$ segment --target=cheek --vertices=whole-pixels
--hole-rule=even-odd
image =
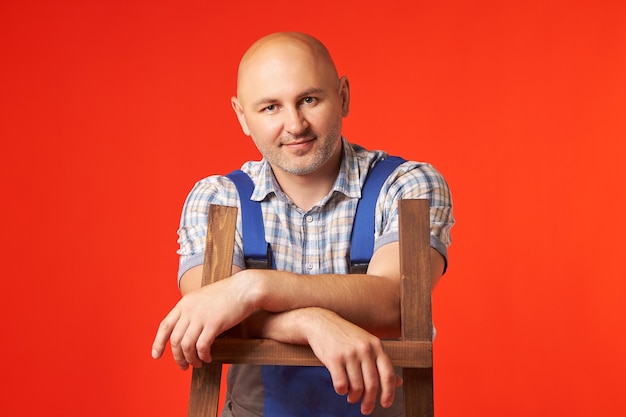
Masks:
[[[309,116],[309,121],[312,125],[317,126],[321,128],[331,129],[341,123],[343,117],[341,109],[339,106],[331,106],[326,108],[311,112]]]
[[[342,118],[341,113],[333,112],[328,112],[324,114],[315,115],[318,117],[311,118],[310,123],[311,127],[321,133],[323,131],[327,133],[335,134],[337,130],[341,130],[342,122]]]
[[[270,140],[274,137],[279,136],[282,130],[282,125],[278,121],[271,118],[254,118],[248,121],[248,127],[252,135],[258,139],[256,140]]]

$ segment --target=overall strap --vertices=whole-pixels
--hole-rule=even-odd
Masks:
[[[352,230],[350,256],[350,273],[364,273],[373,254],[374,240],[376,202],[383,184],[390,174],[400,165],[406,161],[402,158],[395,156],[389,156],[377,162],[370,170],[362,190],[362,196],[358,203]],[[241,209],[243,246],[245,261],[248,268],[273,268],[273,262],[270,245],[265,241],[264,225],[260,203],[250,200],[254,188],[254,184],[248,175],[240,170],[236,170],[225,176],[235,183],[239,194]]]
[[[265,239],[265,232],[261,204],[250,199],[254,189],[254,184],[249,176],[241,170],[236,170],[225,176],[234,183],[238,190],[241,209],[243,249],[247,268],[266,269],[271,268],[272,264],[271,248]]]
[[[362,195],[357,205],[356,213],[353,225],[351,240],[350,259],[350,273],[365,273],[370,260],[373,254],[374,242],[376,202],[383,184],[390,174],[400,165],[406,161],[404,159],[396,156],[389,156],[379,161],[371,168],[369,172],[362,190]]]

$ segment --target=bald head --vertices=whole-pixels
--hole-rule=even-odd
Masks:
[[[319,40],[307,34],[295,32],[280,32],[268,35],[255,42],[246,52],[240,62],[237,81],[237,93],[240,97],[252,81],[256,83],[258,74],[269,74],[285,67],[290,68],[294,71],[304,67],[331,82],[336,82],[338,78],[338,73],[328,50]]]
[[[327,49],[317,39],[302,33],[284,32],[269,35],[254,43],[244,55],[239,66],[236,98],[232,97],[231,104],[244,133],[252,138],[257,147],[269,162],[281,186],[285,186],[283,175],[319,175],[334,182],[334,177],[338,171],[341,158],[341,140],[342,118],[348,115],[349,107],[349,84],[346,76],[339,78],[334,64]]]

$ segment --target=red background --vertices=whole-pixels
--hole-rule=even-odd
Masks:
[[[179,1],[0,1],[0,111],[3,272],[0,296],[2,381],[0,416],[185,416],[190,376],[176,369],[169,352],[161,362],[150,359],[150,347],[158,322],[176,301],[176,229],[183,200],[195,181],[210,174],[227,172],[258,154],[247,137],[242,135],[229,105],[239,57],[255,38],[277,30],[304,30],[320,38],[331,50],[341,73],[350,76],[353,103],[344,131],[352,141],[437,165],[453,189],[457,221],[450,250],[451,268],[434,293],[434,319],[439,331],[435,346],[436,404],[437,416],[625,416],[626,365],[624,248],[626,103],[626,1],[388,1],[373,7],[362,1],[273,2]]]

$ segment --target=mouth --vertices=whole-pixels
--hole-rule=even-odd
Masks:
[[[304,145],[313,141],[317,138],[314,137],[309,137],[311,138],[305,138],[294,140],[287,142],[281,144],[281,146],[294,147],[296,147]]]
[[[301,138],[284,143],[281,145],[287,149],[298,154],[304,152],[308,152],[312,147],[317,137],[311,137],[309,138]]]

